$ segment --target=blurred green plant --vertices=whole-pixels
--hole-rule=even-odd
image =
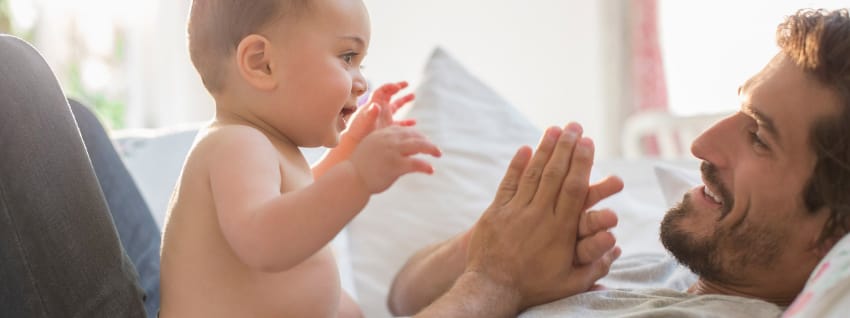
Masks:
[[[12,27],[11,22],[10,11],[8,1],[4,0],[0,0],[0,33],[10,34],[12,30],[11,29]]]
[[[92,108],[102,122],[112,129],[120,129],[125,127],[125,105],[123,101],[115,98],[111,98],[104,92],[87,90],[82,80],[82,76],[79,63],[74,63],[69,66],[68,76],[63,85],[67,96],[76,100]]]
[[[83,80],[82,64],[83,57],[79,57],[72,60],[67,67],[66,77],[63,82],[66,95],[77,100],[93,109],[103,123],[112,129],[121,129],[126,127],[126,95],[124,91],[118,91],[112,87],[99,90],[87,88]],[[126,46],[122,32],[116,32],[113,50],[110,56],[100,59],[108,65],[108,67],[114,70],[123,66],[126,58],[126,54],[125,50]],[[84,52],[85,48],[80,47],[75,49]],[[76,43],[81,43],[85,41],[73,41]],[[113,84],[119,81],[112,81]]]
[[[83,76],[81,68],[82,62],[86,57],[87,48],[83,47],[84,41],[74,41],[68,41],[73,47],[72,49],[82,54],[77,54],[68,63],[63,78],[59,78],[67,96],[75,99],[92,108],[104,124],[112,129],[120,129],[125,127],[126,104],[124,91],[116,94],[114,89],[94,90],[88,88],[83,81]],[[34,38],[39,25],[37,21],[33,27],[25,29],[16,28],[13,12],[9,0],[0,0],[0,33],[12,34],[38,46]],[[106,57],[106,64],[113,69],[123,66],[126,57],[123,33],[117,32],[112,56]],[[85,36],[76,33],[74,37]]]
[[[17,28],[14,22],[14,17],[13,12],[11,9],[10,1],[6,0],[0,0],[0,33],[9,34],[14,35],[27,41],[31,43],[33,39],[35,28],[25,29],[24,30]]]

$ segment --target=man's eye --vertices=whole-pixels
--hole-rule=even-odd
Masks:
[[[767,144],[758,136],[758,132],[756,131],[749,131],[750,138],[753,145],[755,147],[762,150],[769,150],[769,148]]]

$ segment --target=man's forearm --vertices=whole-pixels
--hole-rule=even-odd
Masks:
[[[471,318],[482,317],[514,317],[519,313],[521,300],[520,295],[517,291],[506,286],[498,284],[485,275],[474,272],[466,272],[459,277],[451,289],[430,306],[415,316],[415,318],[450,317],[467,317]]]
[[[446,241],[425,248],[415,254],[398,273],[393,282],[388,299],[388,307],[393,314],[399,316],[406,316],[413,315],[432,303],[439,297],[448,291],[463,272],[465,266],[466,250],[465,246],[468,233],[464,233]]]

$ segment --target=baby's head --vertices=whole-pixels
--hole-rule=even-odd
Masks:
[[[221,105],[221,100],[236,101],[240,109],[228,109],[275,131],[299,146],[334,146],[338,141],[338,135],[345,126],[343,118],[355,109],[357,97],[366,91],[366,82],[359,69],[371,39],[368,14],[361,0],[193,0],[188,23],[189,52],[193,63],[207,89]]]

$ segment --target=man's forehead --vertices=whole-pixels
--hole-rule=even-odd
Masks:
[[[748,79],[739,87],[738,91],[739,95],[749,91],[755,86],[761,84],[765,79],[776,75],[780,70],[782,65],[790,62],[784,54],[778,53],[757,73]]]
[[[818,119],[833,115],[838,111],[837,102],[834,98],[834,92],[823,86],[813,77],[791,60],[780,54],[772,59],[761,71],[743,83],[739,88],[739,95],[741,103],[741,112],[747,114],[758,122],[760,127],[775,135],[776,139],[785,138],[784,142],[796,144],[800,142],[806,142],[809,129]]]

